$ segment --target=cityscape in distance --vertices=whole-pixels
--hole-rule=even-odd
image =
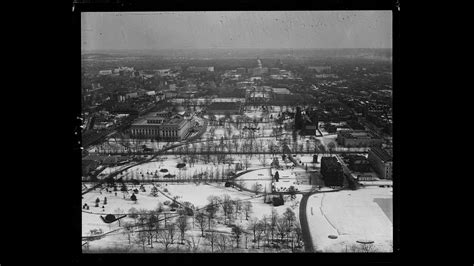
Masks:
[[[399,177],[392,175],[393,153],[392,124],[392,11],[227,11],[219,12],[87,12],[81,13],[82,43],[81,78],[82,226],[82,253],[389,253],[393,253],[393,180]]]

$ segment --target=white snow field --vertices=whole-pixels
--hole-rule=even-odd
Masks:
[[[392,195],[392,188],[368,187],[370,188],[363,188],[353,191],[344,191],[316,194],[312,195],[308,200],[306,212],[311,236],[313,244],[315,250],[321,252],[345,252],[349,250],[352,245],[361,245],[355,241],[372,241],[376,252],[393,252]],[[329,238],[330,235],[338,237],[335,239]]]

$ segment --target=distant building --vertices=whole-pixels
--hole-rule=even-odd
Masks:
[[[319,73],[320,72],[324,71],[331,70],[331,67],[329,66],[309,66],[308,68],[309,70],[313,70]]]
[[[138,93],[136,92],[131,92],[133,93],[129,93],[125,94],[125,98],[127,99],[132,98],[136,98],[138,97]]]
[[[280,74],[280,68],[270,68],[269,71],[270,74],[275,74],[273,75]]]
[[[99,75],[112,75],[112,70],[101,70],[100,72],[99,70]]]
[[[182,140],[188,136],[190,129],[190,122],[187,120],[179,116],[174,116],[170,118],[163,117],[155,115],[143,118],[136,122],[131,125],[131,133],[133,137],[138,138],[155,138],[163,140],[171,141],[175,141]]]
[[[164,94],[164,98],[166,99],[175,98],[177,96],[177,92],[175,91],[165,91]]]
[[[273,88],[273,92],[276,94],[281,94],[286,95],[292,93],[286,88]]]
[[[321,169],[320,171],[323,177],[324,182],[326,186],[342,186],[344,178],[342,166],[338,161],[336,157],[322,157],[321,160]]]
[[[370,165],[371,167],[370,163],[366,157],[358,155],[354,155],[356,156],[350,156],[349,159],[349,168],[354,171],[359,172],[370,172],[371,168]]]
[[[383,142],[382,138],[377,137],[369,131],[357,130],[346,130],[342,131],[337,131],[337,143],[342,146],[349,147],[360,147],[377,146],[381,146]]]
[[[113,124],[112,122],[107,122],[103,121],[105,122],[100,122],[94,123],[94,129],[105,129],[110,127],[114,125]]]
[[[247,73],[247,69],[242,67],[241,68],[237,68],[236,71],[236,73],[242,75],[242,74],[246,74]]]
[[[201,67],[191,66],[186,69],[190,72],[199,72],[197,73],[204,72],[214,72],[214,68],[213,66],[209,67]]]
[[[251,71],[252,75],[257,75],[255,76],[261,75],[267,73],[268,73],[268,68],[266,67],[256,67],[258,68],[253,68]]]
[[[171,73],[171,69],[158,69],[160,70],[155,70],[155,71],[159,76],[163,77],[165,76],[169,76]]]
[[[375,171],[379,174],[380,178],[387,179],[392,179],[392,166],[393,162],[392,153],[392,149],[385,149],[385,150],[378,147],[374,147],[369,150],[368,160]]]
[[[207,111],[210,114],[228,114],[226,113],[233,114],[240,114],[241,105],[240,102],[213,102],[208,106]]]

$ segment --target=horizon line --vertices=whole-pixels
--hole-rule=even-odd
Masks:
[[[368,49],[377,50],[375,49],[383,50],[381,49],[388,50],[393,50],[393,47],[379,47],[375,48],[371,47],[361,47],[353,48],[355,47],[331,48],[238,48],[216,47],[210,47],[208,48],[120,48],[98,49],[80,49],[83,51],[128,51],[132,50],[137,51],[151,51],[174,50],[351,50],[364,49]]]

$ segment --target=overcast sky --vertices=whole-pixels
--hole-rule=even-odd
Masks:
[[[121,49],[144,49],[223,48],[376,48],[392,48],[392,11],[386,11],[244,11],[240,12],[233,11],[229,12],[149,12],[145,13],[129,12],[94,12],[82,13],[82,50]]]

